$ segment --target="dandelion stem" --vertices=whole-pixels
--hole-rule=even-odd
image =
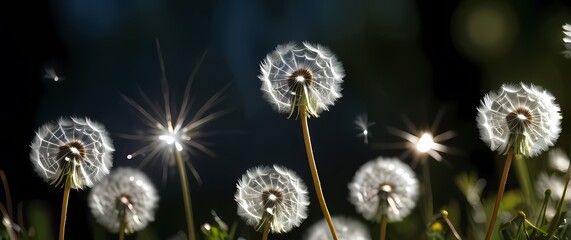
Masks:
[[[503,195],[510,167],[512,161],[513,155],[512,151],[510,150],[507,154],[505,165],[504,167],[502,176],[498,190],[498,192],[495,203],[486,235],[486,240],[489,240],[493,231],[495,224],[499,208]]]
[[[429,163],[428,159],[424,159],[422,162],[424,185],[425,197],[424,195],[425,201],[425,222],[429,222],[432,217],[433,213],[433,203],[432,192],[430,174]]]
[[[270,229],[270,224],[271,223],[267,222],[264,224],[263,231],[262,240],[267,240],[269,235]]]
[[[338,240],[338,237],[332,221],[331,217],[326,205],[322,190],[314,157],[312,147],[309,130],[307,119],[308,117],[306,112],[303,108],[300,112],[301,112],[301,117],[302,127],[305,145],[308,159],[313,181],[318,199],[321,209],[329,227],[334,240]]]
[[[381,218],[380,229],[380,240],[385,240],[386,238],[386,230],[388,219],[386,214],[383,214]]]
[[[126,223],[124,214],[121,215],[124,215],[119,217],[120,219],[119,236],[119,240],[123,240],[125,239],[125,235]]]
[[[72,177],[69,173],[66,178],[66,181],[64,189],[64,193],[62,202],[62,206],[60,220],[59,236],[59,240],[64,240],[67,211],[69,196],[71,188],[71,185]]]
[[[571,181],[571,176],[568,170],[565,176],[565,184],[561,198],[558,203],[556,213],[554,217],[548,230],[549,235],[548,235],[546,239],[550,240],[553,238],[558,226],[560,223],[560,218],[562,218],[561,213],[561,211],[563,207],[563,203],[565,202],[565,198],[569,184],[570,179]]]
[[[532,204],[532,191],[533,191],[529,173],[525,159],[521,154],[516,154],[515,157],[515,166],[517,171],[518,179],[524,194],[527,204],[530,205]]]
[[[183,197],[185,210],[186,219],[188,232],[188,240],[196,240],[195,234],[194,223],[193,219],[191,199],[189,190],[188,183],[185,166],[180,153],[176,148],[173,143],[173,149],[179,172],[179,176],[181,181],[181,185],[183,193]]]
[[[455,239],[458,240],[462,240],[462,239],[452,223],[448,217],[448,212],[444,210],[442,210],[441,213],[442,218],[444,219],[450,230],[454,236]]]

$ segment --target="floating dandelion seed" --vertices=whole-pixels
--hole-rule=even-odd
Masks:
[[[364,224],[357,220],[348,217],[338,216],[332,217],[336,230],[339,235],[339,239],[346,240],[370,240],[371,238],[369,230]],[[328,240],[332,239],[326,220],[322,219],[311,226],[305,235],[303,240]]]
[[[131,159],[139,155],[144,155],[144,159],[140,165],[144,165],[153,159],[157,159],[163,163],[163,182],[165,182],[169,166],[177,165],[182,188],[188,227],[188,238],[192,240],[196,238],[192,216],[191,203],[186,172],[187,166],[200,184],[201,181],[197,171],[192,165],[189,157],[197,150],[212,156],[216,155],[200,139],[211,134],[205,131],[204,127],[228,111],[213,111],[214,107],[221,102],[223,93],[227,87],[216,93],[210,98],[190,116],[191,101],[190,96],[190,89],[196,70],[191,75],[185,89],[179,111],[174,111],[171,105],[170,94],[163,60],[158,40],[156,41],[161,71],[161,83],[163,98],[163,108],[159,105],[153,104],[147,95],[141,92],[142,97],[149,107],[144,107],[132,99],[124,96],[125,100],[141,114],[145,123],[149,128],[142,134],[126,134],[122,136],[135,140],[144,140],[147,145],[128,155],[126,159]]]
[[[504,154],[511,150],[515,154],[519,154],[530,157],[535,156],[553,146],[558,137],[561,130],[560,123],[561,119],[560,108],[554,101],[555,98],[548,92],[537,86],[521,83],[518,85],[504,84],[499,92],[492,92],[486,95],[482,101],[482,105],[478,109],[478,115],[477,120],[482,140],[488,144],[490,148]]]
[[[261,74],[259,78],[263,83],[261,88],[269,102],[280,112],[288,113],[290,118],[297,111],[299,116],[299,111],[306,111],[310,116],[317,117],[324,110],[328,110],[329,106],[334,105],[335,101],[341,97],[341,89],[340,85],[344,76],[344,71],[341,64],[330,50],[320,45],[303,42],[301,47],[295,43],[289,43],[277,46],[274,52],[268,54],[260,66],[261,70]]]
[[[402,221],[412,210],[416,205],[419,193],[417,178],[411,168],[397,158],[389,158],[379,157],[368,162],[359,168],[349,186],[350,194],[350,200],[356,207],[357,211],[363,215],[366,219],[380,222],[383,215],[388,217],[388,221],[393,222]]]
[[[45,68],[43,77],[48,80],[52,81],[57,82],[64,80],[64,79],[62,76],[58,75],[54,67],[48,67],[46,68]]]
[[[59,186],[64,186],[64,193],[60,223],[60,240],[64,240],[65,226],[65,222],[70,189],[82,189],[85,187],[90,187],[109,173],[109,169],[112,164],[112,152],[114,151],[111,140],[108,136],[108,134],[104,127],[98,123],[86,118],[73,117],[67,118],[62,117],[55,123],[47,123],[39,128],[31,145],[31,150],[30,157],[36,171],[44,180],[52,185]]]
[[[566,50],[562,51],[563,56],[566,58],[570,59],[571,57],[571,24],[564,24],[563,27],[564,38],[563,36],[564,48],[565,46]]]
[[[367,114],[361,114],[356,117],[356,118],[354,122],[357,129],[360,131],[358,135],[360,137],[362,137],[365,144],[368,144],[369,140],[369,139],[372,135],[370,131],[369,132],[369,127],[375,125],[375,122],[368,122],[368,119]]]
[[[126,233],[129,234],[141,230],[154,220],[155,209],[159,198],[155,189],[152,183],[145,174],[138,170],[129,168],[120,168],[113,171],[109,176],[93,187],[89,195],[89,206],[93,215],[98,222],[112,232],[122,234]]]
[[[241,178],[238,182],[235,199],[238,204],[238,213],[248,225],[255,226],[256,230],[263,230],[266,238],[269,230],[273,233],[284,233],[289,231],[293,228],[299,226],[307,216],[307,207],[309,204],[306,187],[302,180],[292,171],[283,167],[274,165],[273,167],[257,167],[249,169]]]

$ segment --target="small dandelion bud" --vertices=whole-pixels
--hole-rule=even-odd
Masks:
[[[299,226],[303,220],[307,218],[307,207],[309,204],[306,187],[302,180],[292,171],[283,167],[274,165],[273,167],[256,167],[248,170],[238,182],[235,199],[238,204],[238,215],[244,219],[248,225],[255,226],[256,230],[260,230],[265,224],[269,224],[271,232],[276,233],[284,233],[289,231],[293,228]]]
[[[531,157],[535,156],[553,146],[559,136],[561,129],[560,124],[561,118],[560,111],[560,107],[554,102],[555,98],[548,92],[537,86],[521,83],[518,85],[504,84],[499,92],[491,92],[485,96],[478,110],[477,122],[482,140],[488,144],[492,150],[496,150],[504,155],[509,151],[513,151],[513,154]]]
[[[306,111],[309,116],[318,117],[323,110],[328,110],[329,106],[334,105],[335,101],[341,97],[341,89],[340,85],[344,76],[344,71],[341,64],[330,50],[320,45],[303,42],[301,46],[295,43],[289,43],[277,46],[274,52],[267,55],[264,61],[260,64],[261,72],[259,78],[262,82],[262,90],[270,103],[280,112],[288,113],[290,118],[295,113],[301,111]]]
[[[126,168],[119,168],[111,173],[109,176],[93,187],[89,195],[89,205],[92,214],[98,222],[110,231],[115,233],[119,232],[120,227],[122,220],[125,225],[125,233],[132,233],[140,230],[146,227],[148,223],[153,221],[156,207],[157,207],[158,197],[155,187],[145,174],[136,169]]]
[[[67,177],[71,177],[71,188],[76,189],[80,189],[91,186],[109,173],[109,169],[112,165],[112,154],[114,150],[110,139],[107,132],[103,126],[98,123],[87,118],[72,117],[68,118],[61,118],[55,123],[47,123],[39,128],[31,145],[31,150],[30,157],[37,173],[47,182],[56,186],[63,186]]]
[[[332,220],[335,226],[336,231],[340,240],[370,240],[371,238],[369,229],[365,225],[359,221],[348,217],[338,216],[333,216]],[[332,238],[329,228],[325,219],[321,219],[321,220],[312,225],[308,230],[303,239],[306,240],[331,240]]]
[[[382,215],[386,215],[389,222],[397,222],[402,220],[409,215],[412,210],[416,205],[419,193],[418,181],[412,169],[397,158],[389,158],[379,157],[376,159],[368,162],[359,168],[349,186],[350,194],[350,200],[356,207],[357,211],[363,215],[366,219],[371,220],[381,221]]]
[[[549,194],[552,200],[558,201],[562,198],[565,187],[565,180],[563,177],[559,177],[554,175],[549,175],[544,172],[540,172],[535,183],[536,195],[540,198],[545,197]],[[565,202],[571,203],[571,194],[566,194],[565,198]],[[571,186],[566,187],[569,193]]]

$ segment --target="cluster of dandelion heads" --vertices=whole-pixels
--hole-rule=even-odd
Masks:
[[[352,218],[341,216],[333,216],[332,220],[339,238],[343,240],[370,240],[371,238],[369,229],[365,225],[359,221]],[[332,239],[331,233],[329,228],[325,219],[321,219],[321,220],[315,223],[309,228],[304,236],[303,240],[328,240]]]
[[[564,24],[563,27],[563,31],[564,35],[563,39],[565,50],[561,53],[563,53],[564,57],[570,59],[571,57],[571,24]]]
[[[350,195],[349,200],[356,206],[356,210],[369,220],[375,220],[380,222],[383,215],[386,215],[390,222],[395,222],[403,220],[412,210],[416,205],[419,194],[419,184],[414,172],[409,166],[397,158],[389,158],[379,157],[366,163],[358,169],[352,181],[349,185]]]
[[[119,231],[121,221],[125,221],[125,232],[130,233],[141,230],[146,227],[148,223],[153,221],[156,207],[159,198],[155,187],[145,174],[138,170],[130,168],[118,168],[112,172],[109,176],[93,187],[89,195],[89,205],[92,214],[98,222],[110,231],[115,233]]]
[[[46,123],[38,129],[31,145],[31,150],[30,157],[37,173],[47,182],[56,186],[63,186],[67,177],[71,177],[71,183],[70,187],[74,189],[81,189],[85,187],[90,187],[109,173],[109,170],[112,165],[112,154],[114,150],[112,143],[104,126],[88,118],[76,117],[62,117],[56,122]]]
[[[340,63],[329,49],[320,45],[304,42],[300,45],[292,42],[282,45],[278,45],[274,51],[268,54],[261,64],[261,74],[259,78],[262,82],[262,90],[270,103],[276,108],[278,112],[288,113],[290,118],[297,111],[306,111],[309,116],[318,117],[321,112],[333,105],[337,99],[341,97],[341,85],[344,75],[344,71]]]
[[[561,130],[560,124],[561,120],[560,107],[554,102],[555,98],[547,91],[538,86],[521,83],[517,85],[511,84],[503,84],[499,92],[490,92],[484,97],[478,110],[477,122],[482,140],[488,144],[492,150],[505,154],[509,151],[513,151],[514,154],[519,154],[530,157],[535,156],[553,146],[558,137]]]
[[[288,169],[283,167],[274,165],[273,167],[257,167],[249,169],[239,180],[237,184],[237,191],[235,195],[235,199],[238,205],[237,213],[245,220],[248,225],[255,226],[256,230],[260,230],[265,224],[269,224],[270,228],[273,233],[284,233],[289,231],[293,228],[299,226],[307,216],[307,208],[309,201],[307,194],[307,188],[303,182],[295,173]]]

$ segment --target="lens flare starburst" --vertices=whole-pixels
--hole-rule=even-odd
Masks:
[[[166,77],[164,62],[160,51],[160,47],[157,42],[161,72],[161,84],[163,99],[163,106],[153,103],[149,97],[141,91],[140,93],[142,98],[147,105],[147,107],[126,96],[122,95],[126,102],[134,108],[140,115],[148,128],[136,134],[121,134],[125,138],[142,141],[148,144],[126,156],[128,160],[140,156],[144,157],[141,166],[145,165],[153,159],[162,162],[163,168],[163,184],[166,180],[167,174],[169,167],[176,165],[174,150],[181,153],[186,164],[190,169],[198,182],[201,182],[200,178],[198,173],[191,163],[188,156],[201,152],[211,156],[215,156],[214,152],[208,148],[207,144],[201,139],[214,134],[205,130],[204,127],[228,112],[221,110],[215,111],[214,108],[223,100],[222,96],[227,87],[217,92],[191,114],[191,100],[190,93],[191,87],[197,68],[191,75],[186,85],[180,107],[177,112],[172,106],[174,101],[170,96],[169,86]]]

